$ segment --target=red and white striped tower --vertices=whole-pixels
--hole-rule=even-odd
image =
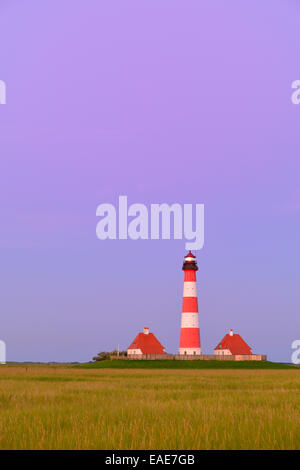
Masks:
[[[198,303],[196,287],[196,272],[198,269],[196,258],[190,251],[185,257],[182,269],[184,272],[184,280],[183,301],[182,308],[181,331],[179,353],[181,355],[198,355],[202,354],[200,342],[200,337],[198,311]]]

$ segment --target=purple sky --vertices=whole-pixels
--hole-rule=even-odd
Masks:
[[[99,351],[127,347],[143,326],[149,326],[170,353],[179,347],[181,304],[183,282],[182,261],[185,254],[184,241],[101,241],[96,238],[96,207],[103,202],[116,204],[119,195],[126,194],[130,203],[205,203],[205,248],[198,253],[198,290],[202,347],[209,354],[230,327],[239,332],[257,353],[266,353],[271,360],[290,361],[292,341],[300,338],[300,107],[291,103],[291,82],[300,78],[300,5],[298,0],[188,0],[126,0],[111,1],[87,0],[0,0],[0,79],[7,83],[7,105],[0,105],[0,292],[1,338],[7,342],[7,360],[58,361],[86,361]]]

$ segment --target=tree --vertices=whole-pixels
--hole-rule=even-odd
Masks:
[[[93,357],[93,361],[101,361],[110,359],[111,356],[127,356],[127,351],[120,351],[114,350],[110,352],[104,351],[98,353],[97,356]]]

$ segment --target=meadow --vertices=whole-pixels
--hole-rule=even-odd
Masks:
[[[77,364],[74,367],[82,369],[91,369],[106,368],[110,369],[114,368],[119,369],[295,369],[295,366],[291,364],[279,363],[267,361],[244,361],[200,360],[104,360],[102,361]]]
[[[300,369],[271,369],[267,370],[227,369],[118,369],[102,367],[92,368],[80,368],[68,365],[10,365],[0,367],[0,449],[300,449]]]

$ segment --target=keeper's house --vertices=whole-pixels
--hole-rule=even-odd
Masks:
[[[245,355],[249,356],[252,355],[252,350],[250,347],[243,339],[239,334],[234,334],[232,328],[224,337],[214,350],[214,355]]]
[[[143,332],[138,334],[127,350],[127,356],[146,355],[160,355],[165,354],[165,349],[155,336],[154,334],[149,332],[149,328],[145,327]]]

